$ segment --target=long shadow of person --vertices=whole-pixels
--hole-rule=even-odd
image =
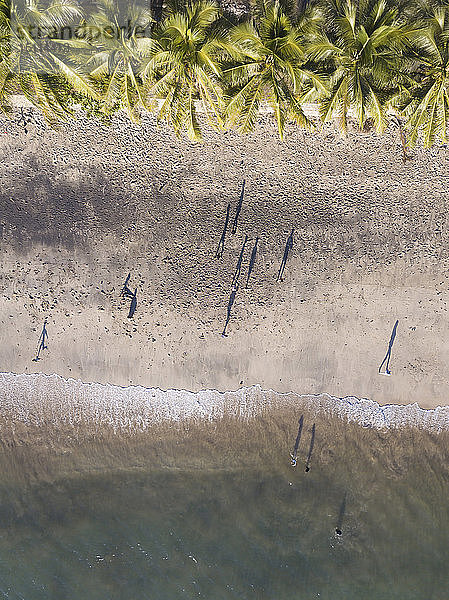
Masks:
[[[129,311],[127,319],[128,318],[133,318],[135,312],[137,307],[137,288],[135,288],[134,294],[132,294],[131,302]]]
[[[246,286],[244,287],[248,288],[249,282],[250,277],[256,260],[257,252],[257,247],[259,239],[259,237],[256,237],[254,246],[252,250],[249,265],[247,277]]]
[[[222,334],[223,338],[227,336],[226,331],[227,328],[230,320],[232,308],[235,301],[235,297],[238,290],[238,284],[234,284],[232,288],[228,303],[227,310],[227,315],[226,320]]]
[[[379,367],[378,371],[380,375],[383,366],[386,362],[385,368],[386,366],[385,373],[386,375],[390,375],[392,373],[389,369],[389,365],[391,357],[391,353],[396,334],[399,320],[396,320],[392,332],[389,343],[387,352],[384,359]]]
[[[310,470],[310,464],[314,446],[315,440],[315,422],[312,427],[311,434],[311,438],[309,450],[307,459],[306,463],[305,472],[309,472]]]
[[[223,230],[216,252],[215,257],[217,258],[221,258],[223,254],[224,250],[225,240],[229,222],[231,204],[229,203],[226,210],[226,216]]]
[[[241,270],[243,259],[245,248],[248,240],[248,236],[246,234],[240,253],[237,263],[235,271],[233,276],[232,283],[231,285],[234,286],[238,283],[241,272]]]
[[[45,319],[44,322],[42,331],[39,338],[38,345],[38,349],[37,354],[33,361],[36,362],[41,359],[40,358],[40,352],[48,348],[47,344],[48,334],[46,326],[47,324],[47,319]]]
[[[126,279],[123,287],[121,291],[121,295],[125,297],[129,297],[132,298],[134,294],[133,293],[128,286],[131,274],[129,273]]]
[[[342,527],[346,509],[346,503],[347,495],[345,492],[342,502],[340,506],[338,518],[335,530],[335,533],[339,536],[343,535],[342,534]]]
[[[290,453],[291,460],[291,464],[292,466],[296,466],[297,462],[297,454],[300,442],[303,426],[303,422],[304,418],[302,414],[299,420],[299,424],[297,436],[295,442],[293,453]]]
[[[246,180],[244,178],[242,185],[242,187],[241,192],[234,219],[232,229],[232,234],[235,234],[237,230],[238,220],[241,210],[244,197],[245,187]]]
[[[283,276],[288,257],[290,251],[293,247],[293,239],[294,229],[292,229],[291,233],[287,239],[282,260],[281,263],[277,278],[277,281],[283,281]]]

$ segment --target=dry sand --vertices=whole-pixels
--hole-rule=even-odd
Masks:
[[[417,402],[424,408],[449,403],[448,280],[448,148],[415,152],[413,160],[403,165],[397,130],[379,138],[375,133],[351,133],[344,140],[330,128],[313,135],[293,128],[281,144],[272,125],[262,121],[252,136],[208,132],[202,145],[176,139],[168,128],[158,127],[149,115],[141,128],[117,117],[110,128],[88,120],[72,121],[58,131],[47,130],[39,120],[26,133],[6,119],[1,122],[0,208],[1,258],[0,285],[0,371],[43,372],[93,381],[195,390],[207,388],[230,389],[257,384],[274,390],[368,397],[383,404]],[[221,336],[233,273],[244,235],[260,236],[260,250],[248,290],[240,285],[226,339]],[[236,235],[227,237],[223,259],[214,258],[228,202],[232,202],[232,219],[244,177],[247,190]],[[390,378],[377,374],[396,318],[400,321],[392,355]],[[129,301],[119,297],[127,273],[131,273],[130,288],[138,287],[138,305],[134,320],[127,319]],[[295,242],[282,283],[275,282],[286,239],[291,228],[296,227]],[[44,317],[48,317],[49,345],[40,362],[33,362]],[[248,244],[241,277],[244,284],[252,243]]]

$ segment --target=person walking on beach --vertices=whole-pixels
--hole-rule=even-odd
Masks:
[[[47,323],[47,319],[45,319],[44,322],[42,332],[41,332],[38,344],[38,349],[37,354],[33,361],[36,362],[41,359],[40,358],[40,352],[48,348],[49,347],[45,344],[48,338],[47,328],[46,327]]]
[[[252,250],[249,265],[247,277],[246,286],[244,287],[248,288],[249,281],[251,273],[253,269],[255,263],[257,252],[257,247],[259,239],[259,237],[256,237],[254,246]]]
[[[234,303],[236,294],[238,290],[238,285],[237,283],[232,286],[231,292],[228,303],[227,312],[227,316],[224,328],[222,334],[223,337],[227,337],[226,330],[230,320],[231,315],[231,311]]]
[[[236,212],[233,223],[232,232],[233,236],[236,233],[237,229],[238,220],[241,210],[244,196],[245,186],[245,180],[244,178],[243,182],[240,196],[236,211]]]
[[[277,281],[283,281],[283,276],[288,257],[290,251],[293,247],[293,238],[294,230],[293,228],[286,242],[284,253],[277,278]]]
[[[392,332],[389,343],[388,349],[384,359],[378,369],[379,374],[381,374],[382,367],[386,363],[385,375],[391,375],[391,371],[389,369],[389,363],[390,363],[392,347],[395,339],[398,325],[398,320],[396,320]]]
[[[243,259],[245,248],[248,240],[248,236],[246,234],[245,237],[241,250],[237,263],[232,282],[232,286],[234,286],[238,283],[241,272],[241,270]]]
[[[291,460],[291,464],[292,466],[296,466],[297,462],[297,453],[301,437],[303,425],[303,415],[302,415],[299,420],[299,426],[297,435],[294,447],[293,453],[290,453]]]
[[[223,230],[216,252],[215,257],[217,258],[221,258],[223,254],[226,235],[229,221],[230,211],[231,204],[229,203],[227,207],[225,221]]]

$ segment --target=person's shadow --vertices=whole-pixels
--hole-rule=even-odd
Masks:
[[[36,357],[33,359],[33,362],[36,362],[40,360],[40,352],[48,348],[47,344],[48,334],[46,326],[47,324],[47,319],[45,319],[44,322],[42,332],[41,332],[38,344],[38,349]]]
[[[223,337],[227,337],[227,335],[226,331],[230,321],[232,308],[235,301],[236,294],[238,290],[238,284],[234,284],[232,288],[228,302],[227,311],[227,315],[225,324],[223,329],[222,334]]]
[[[229,203],[226,210],[226,214],[224,226],[215,255],[216,258],[221,258],[223,254],[224,251],[226,235],[228,227],[230,215],[230,212],[231,204]]]
[[[308,455],[306,463],[305,471],[306,473],[310,471],[310,464],[314,447],[315,439],[315,434],[316,428],[315,423],[314,423],[311,430],[311,438]]]
[[[244,254],[247,242],[248,242],[248,237],[246,234],[245,237],[239,256],[233,277],[231,287],[235,286],[238,284],[241,272]]]
[[[283,281],[283,277],[288,258],[289,254],[293,247],[294,239],[293,241],[294,228],[293,228],[286,242],[283,256],[278,274],[277,281]]]
[[[128,318],[133,318],[135,312],[137,307],[137,288],[135,288],[135,290],[131,297],[131,302],[129,311],[128,316]]]
[[[342,502],[340,506],[338,518],[335,530],[336,535],[341,536],[342,534],[343,521],[345,516],[346,508],[346,503],[347,493],[345,492]]]
[[[392,332],[389,343],[387,352],[378,370],[380,375],[383,366],[385,363],[385,375],[391,375],[391,371],[389,369],[389,365],[391,357],[391,353],[394,341],[395,341],[396,334],[399,321],[396,319]]]

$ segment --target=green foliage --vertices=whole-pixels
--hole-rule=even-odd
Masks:
[[[142,83],[138,75],[141,61],[145,56],[148,46],[152,18],[150,10],[142,6],[114,0],[97,0],[94,6],[94,13],[83,21],[77,32],[77,38],[69,40],[65,44],[71,51],[70,57],[77,63],[79,68],[84,68],[101,90],[102,110],[105,114],[111,114],[120,107],[125,110],[133,122],[139,122],[139,105],[144,106],[142,95]]]
[[[442,143],[447,141],[447,126],[449,118],[449,8],[447,4],[429,2],[420,5],[418,15],[419,21],[413,37],[415,59],[417,64],[416,69],[415,84],[404,91],[400,107],[404,113],[408,117],[406,127],[409,132],[408,143],[413,146],[421,135],[425,147],[430,147],[438,138]]]
[[[400,67],[401,55],[406,47],[410,29],[399,22],[397,10],[388,4],[387,0],[330,0],[323,10],[323,28],[308,48],[310,58],[328,74],[328,93],[324,95],[320,102],[321,117],[324,122],[336,117],[342,130],[346,130],[349,109],[353,111],[360,128],[364,127],[367,119],[372,118],[379,133],[387,127],[386,109],[388,102],[399,90],[405,79]]]
[[[187,3],[184,8],[172,9],[156,30],[154,38],[150,44],[148,58],[143,62],[142,75],[145,82],[145,97],[161,99],[158,118],[171,124],[177,136],[184,130],[191,141],[202,138],[197,113],[197,104],[200,104],[210,125],[217,129],[223,126],[224,101],[221,64],[225,58],[233,55],[233,49],[228,37],[228,31],[223,23],[217,6],[207,0],[201,0],[194,3]]]
[[[311,123],[302,110],[302,103],[316,97],[319,90],[324,91],[323,83],[317,75],[307,68],[307,61],[305,50],[307,43],[307,35],[311,33],[313,21],[306,16],[299,23],[293,24],[291,20],[278,4],[265,2],[259,6],[259,17],[255,23],[244,23],[232,29],[230,36],[240,54],[237,60],[223,71],[229,84],[228,94],[229,100],[226,113],[229,122],[236,125],[243,134],[250,131],[256,123],[261,102],[267,101],[273,109],[279,134],[283,138],[286,121],[293,120],[300,126],[310,127]]]
[[[249,18],[237,24],[225,18],[213,0],[170,0],[159,23],[154,22],[147,4],[128,4],[119,0],[94,0],[89,14],[85,14],[75,0],[0,0],[0,111],[9,112],[11,94],[21,93],[42,111],[48,122],[52,125],[72,114],[74,105],[81,105],[88,115],[107,121],[116,110],[125,110],[132,121],[138,122],[142,110],[157,110],[158,120],[168,122],[178,136],[184,133],[192,140],[201,139],[201,112],[208,123],[220,131],[228,125],[245,134],[253,129],[263,106],[270,105],[281,139],[289,122],[305,127],[313,125],[304,113],[304,103],[318,102],[322,122],[335,121],[344,132],[352,115],[361,129],[371,121],[381,133],[389,123],[389,109],[402,119],[408,144],[412,145],[421,139],[425,146],[446,140],[449,115],[449,3],[445,0],[256,0]],[[69,36],[58,35],[66,29],[71,31]],[[35,31],[47,33],[43,36],[35,35]]]
[[[27,2],[0,0],[0,109],[7,113],[10,109],[9,97],[14,93],[21,92],[28,100],[41,109],[48,122],[54,124],[71,113],[64,101],[66,86],[68,83],[74,91],[94,98],[96,94],[89,81],[60,50],[54,33],[80,19],[82,12],[74,0],[52,0],[46,3],[39,0],[31,0]]]
[[[64,99],[66,106],[70,107],[71,111],[73,112],[75,108],[80,108],[88,118],[99,120],[104,125],[111,125],[113,114],[119,111],[121,107],[119,101],[112,105],[107,112],[104,109],[103,96],[108,82],[106,78],[102,80],[97,80],[97,89],[99,93],[99,97],[97,98],[90,97],[78,92],[75,92],[70,86],[66,86],[66,95]]]

